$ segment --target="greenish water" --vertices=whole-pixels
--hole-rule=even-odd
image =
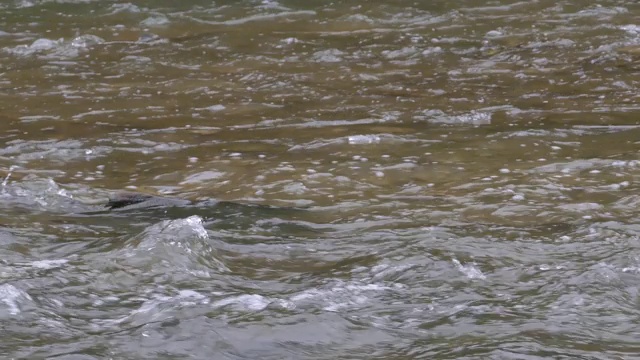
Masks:
[[[640,269],[639,178],[640,3],[629,1],[424,1],[323,2],[319,1],[53,1],[21,0],[0,3],[0,347],[2,359],[627,359],[637,357]],[[128,212],[91,212],[111,191],[125,189],[202,201],[231,201],[209,208],[138,209]]]

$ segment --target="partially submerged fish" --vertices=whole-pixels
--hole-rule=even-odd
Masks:
[[[188,215],[197,215],[208,218],[213,216],[218,217],[224,214],[229,215],[235,214],[249,216],[256,216],[260,214],[263,216],[269,216],[281,215],[287,217],[295,217],[308,209],[297,207],[276,206],[261,204],[243,203],[210,199],[198,201],[192,201],[184,198],[168,197],[128,191],[117,191],[110,195],[106,204],[102,201],[102,208],[98,213],[111,212],[126,212],[131,211],[137,214],[142,213],[153,216],[159,211],[163,216],[176,217],[180,217]]]
[[[121,191],[113,194],[109,197],[108,202],[104,205],[110,210],[154,207],[186,206],[193,205],[192,201],[185,199],[157,196],[135,192]]]

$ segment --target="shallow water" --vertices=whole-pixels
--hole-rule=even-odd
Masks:
[[[0,3],[0,180],[0,355],[8,359],[435,359],[627,359],[637,355],[640,259],[638,123],[640,71],[640,4],[629,1],[536,1],[322,2],[290,1],[73,1],[17,0]],[[209,208],[138,209],[128,212],[95,212],[111,191],[123,189],[223,203]]]

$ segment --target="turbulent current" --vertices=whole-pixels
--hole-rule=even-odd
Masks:
[[[638,322],[640,298],[640,93],[640,3],[626,0],[582,1],[337,1],[261,0],[224,1],[8,0],[0,3],[0,359],[90,360],[95,359],[633,359],[640,352]],[[118,191],[133,191],[174,200],[119,209],[104,207]]]

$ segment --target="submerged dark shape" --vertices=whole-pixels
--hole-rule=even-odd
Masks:
[[[126,209],[149,207],[159,207],[182,206],[193,205],[191,201],[184,199],[165,197],[157,196],[135,192],[120,191],[111,195],[105,207],[111,210],[121,209],[128,208]]]
[[[118,218],[135,219],[136,222],[154,222],[160,219],[178,219],[196,215],[202,218],[207,226],[215,225],[218,229],[227,228],[238,228],[254,226],[258,221],[266,221],[271,224],[270,226],[278,228],[284,233],[318,232],[312,226],[305,214],[310,215],[307,209],[296,207],[284,207],[260,204],[243,203],[211,199],[196,201],[181,198],[160,196],[128,191],[119,191],[111,194],[106,204],[102,202],[102,211],[92,212],[90,215]]]
[[[215,217],[240,215],[255,219],[256,217],[281,215],[290,217],[306,210],[298,207],[284,207],[261,204],[241,203],[211,199],[199,201],[192,201],[187,199],[172,197],[167,197],[136,192],[118,191],[110,195],[108,201],[104,206],[107,212],[133,212],[155,217],[181,217],[191,215],[198,215],[204,217]]]
[[[182,208],[195,210],[196,209],[227,208],[241,208],[293,210],[304,210],[303,208],[295,207],[284,207],[260,204],[243,203],[227,201],[220,201],[213,199],[204,200],[195,202],[187,199],[172,197],[167,197],[136,192],[123,191],[119,191],[110,195],[108,202],[104,205],[108,210],[119,211],[133,209],[158,208]]]

